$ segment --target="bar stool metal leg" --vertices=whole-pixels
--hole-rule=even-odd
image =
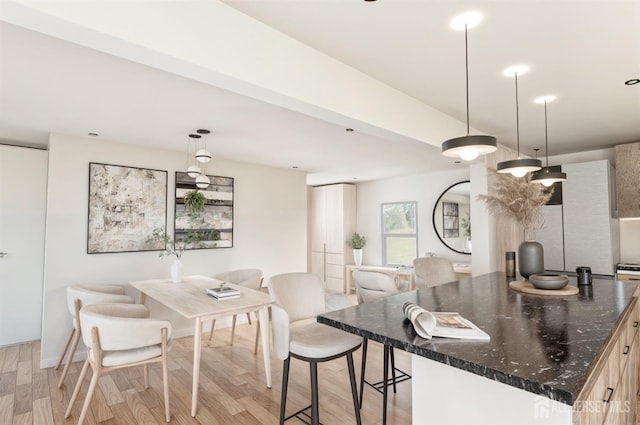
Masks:
[[[281,397],[280,420],[280,425],[283,425],[285,421],[285,413],[287,393],[288,384],[288,380],[290,361],[290,357],[284,361],[283,370],[282,390]]]
[[[383,389],[383,425],[386,425],[387,413],[388,386],[387,383],[388,383],[389,363],[389,351],[390,347],[385,344],[384,347],[384,369],[383,373],[384,375],[383,380],[384,384]]]
[[[356,421],[357,425],[361,425],[361,418],[356,385],[354,365],[352,352],[350,352],[347,356],[348,367],[349,371],[351,385],[355,416],[356,416]]]
[[[367,355],[368,339],[363,337],[362,350],[362,357],[361,374],[360,387],[359,404],[359,408],[362,409],[363,398],[365,379],[366,359]]]

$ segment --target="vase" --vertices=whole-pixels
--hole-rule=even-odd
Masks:
[[[354,262],[356,266],[360,266],[362,263],[362,261],[363,249],[353,249],[353,252]]]
[[[183,268],[184,267],[183,263],[179,260],[175,260],[171,265],[170,267],[170,271],[171,279],[173,283],[178,283],[182,282]]]
[[[538,241],[529,240],[521,243],[518,248],[518,253],[519,273],[526,279],[528,279],[530,275],[544,272],[544,258],[543,247]]]

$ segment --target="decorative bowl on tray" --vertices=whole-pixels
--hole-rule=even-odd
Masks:
[[[533,285],[536,289],[542,289],[551,290],[560,289],[564,287],[568,284],[569,280],[568,276],[559,274],[547,273],[531,274],[528,279]]]

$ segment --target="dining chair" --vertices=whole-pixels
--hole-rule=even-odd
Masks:
[[[71,347],[64,368],[58,383],[58,388],[61,388],[66,377],[81,338],[82,334],[79,317],[80,309],[84,306],[99,303],[125,303],[132,304],[136,302],[133,297],[126,295],[123,287],[116,285],[102,285],[98,286],[80,285],[73,285],[66,288],[67,304],[69,312],[73,318],[71,331],[68,336],[63,350],[55,369],[59,369],[71,344]]]
[[[383,343],[384,348],[383,353],[383,380],[373,383],[366,381],[365,376],[368,341],[368,339],[363,337],[360,389],[360,397],[359,406],[362,408],[364,388],[365,383],[383,395],[383,424],[386,424],[388,391],[389,386],[393,387],[394,395],[396,392],[396,384],[407,380],[412,377],[405,372],[395,367],[395,359],[393,347]],[[380,272],[354,270],[352,275],[356,291],[356,297],[359,304],[376,301],[382,298],[402,292],[397,286],[394,276]],[[392,376],[389,381],[389,360],[391,364],[391,372]]]
[[[262,271],[259,269],[239,269],[237,270],[229,271],[212,276],[213,278],[221,281],[235,284],[252,289],[258,290],[262,283]],[[233,315],[231,337],[231,345],[233,345],[235,334],[235,330],[237,315]],[[210,341],[212,339],[215,327],[216,319],[212,321],[209,339]],[[250,313],[246,313],[247,319],[250,326],[252,324],[251,320]]]
[[[171,325],[169,321],[149,318],[149,308],[140,304],[112,304],[95,304],[83,307],[80,312],[80,322],[84,330],[83,341],[87,348],[87,356],[64,416],[68,418],[79,393],[89,365],[92,369],[92,376],[77,425],[81,425],[86,417],[91,401],[100,377],[114,370],[126,367],[144,365],[144,380],[145,388],[149,388],[148,364],[159,361],[162,365],[163,385],[166,422],[170,422],[168,374],[168,353],[171,348]]]
[[[349,373],[356,423],[360,425],[361,421],[353,360],[353,353],[361,344],[362,338],[316,322],[316,316],[326,312],[325,297],[323,283],[314,273],[297,272],[277,275],[270,278],[269,283],[270,294],[275,302],[272,306],[272,325],[274,353],[278,359],[284,361],[280,413],[280,424],[291,418],[295,417],[306,423],[309,418],[312,425],[319,425],[319,405],[317,364],[346,356]],[[311,405],[285,417],[290,361],[292,357],[309,363],[311,388]],[[311,413],[306,413],[310,409]]]
[[[455,273],[451,261],[442,257],[437,257],[418,257],[413,260],[415,283],[416,288],[426,288],[440,285],[451,282],[456,280]]]

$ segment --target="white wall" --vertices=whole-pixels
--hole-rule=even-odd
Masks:
[[[367,237],[367,244],[364,249],[363,258],[363,264],[372,265],[382,265],[381,212],[381,203],[391,202],[417,201],[418,227],[418,254],[423,257],[426,252],[433,252],[440,256],[448,258],[455,262],[471,262],[471,256],[457,253],[446,247],[438,238],[433,228],[432,215],[435,204],[441,193],[454,183],[469,180],[469,168],[461,165],[460,169],[449,171],[399,177],[362,183],[357,183],[357,231]]]
[[[94,162],[168,170],[168,230],[173,229],[175,171],[184,168],[184,153],[151,149],[85,138],[51,135],[50,143],[47,200],[42,347],[42,367],[48,367],[55,364],[71,325],[71,318],[67,310],[65,287],[74,284],[126,284],[133,280],[168,278],[171,258],[160,259],[157,252],[87,254],[88,162]],[[189,251],[184,254],[185,274],[201,274],[208,275],[235,268],[253,267],[262,268],[265,278],[278,273],[306,270],[306,182],[304,173],[228,161],[216,157],[208,166],[207,174],[235,177],[234,228],[234,248]],[[171,319],[176,336],[192,334],[193,324],[150,300],[148,304],[154,316]],[[128,284],[128,293],[138,295]]]

